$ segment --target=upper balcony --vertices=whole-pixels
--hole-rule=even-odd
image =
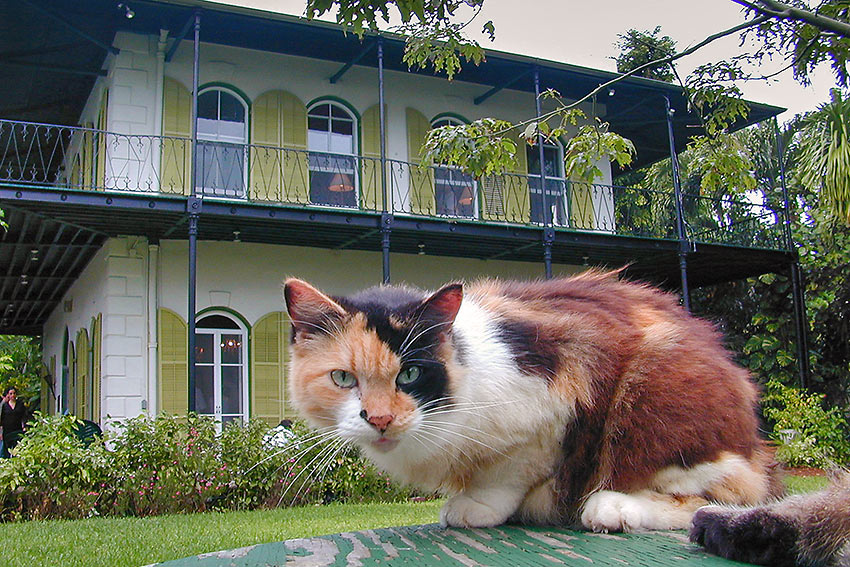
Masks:
[[[543,226],[543,199],[540,174],[507,174],[477,178],[451,167],[426,167],[402,161],[381,158],[319,152],[254,144],[240,144],[199,140],[195,158],[191,138],[122,134],[95,129],[0,120],[0,183],[15,186],[139,196],[199,197],[223,205],[252,204],[301,211],[346,215],[387,213],[403,218],[445,222],[455,225],[485,225],[533,229]],[[557,233],[632,237],[676,241],[676,215],[674,194],[649,188],[583,183],[552,175],[544,177],[549,216]],[[687,240],[693,244],[721,244],[754,249],[785,250],[781,212],[751,201],[683,194],[683,209]],[[197,177],[195,184],[190,178],[194,158]],[[533,164],[528,170],[540,172]]]

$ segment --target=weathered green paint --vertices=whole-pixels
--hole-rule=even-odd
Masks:
[[[205,554],[194,557],[157,564],[163,567],[371,567],[428,566],[451,567],[550,567],[565,566],[620,567],[636,566],[643,567],[728,567],[740,564],[709,555],[688,542],[682,532],[662,532],[639,534],[595,534],[548,527],[504,526],[486,529],[443,529],[436,525],[425,525],[371,530],[257,545],[239,549]]]

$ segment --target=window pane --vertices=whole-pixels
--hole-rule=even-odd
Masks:
[[[242,402],[242,376],[241,367],[237,366],[224,366],[221,368],[222,390],[222,414],[240,414]]]
[[[316,106],[310,110],[309,115],[312,116],[322,116],[327,117],[330,113],[330,104],[323,104]]]
[[[226,92],[219,91],[220,101],[220,119],[224,121],[245,123],[245,109],[241,102],[234,96]]]
[[[325,152],[329,151],[329,134],[325,131],[317,131],[312,129],[308,131],[308,149],[311,150],[321,152]]]
[[[334,153],[351,154],[353,153],[353,137],[350,135],[339,134],[333,133],[330,138],[330,151]]]
[[[195,411],[200,414],[212,414],[214,411],[214,397],[213,366],[197,366],[195,378]]]
[[[205,334],[196,333],[195,360],[199,363],[212,363],[214,359],[213,342],[213,335],[204,333]]]
[[[313,131],[328,132],[329,127],[327,118],[312,117],[312,116],[308,118],[308,129]]]
[[[214,120],[218,119],[218,91],[213,90],[202,93],[198,96],[198,117]]]
[[[227,317],[222,315],[209,315],[199,320],[196,325],[197,328],[209,328],[232,329],[239,329],[239,326],[234,321]]]
[[[332,121],[332,132],[338,134],[342,134],[346,135],[351,136],[353,132],[353,122],[349,121],[337,120]]]
[[[331,105],[332,116],[336,118],[342,118],[346,119],[351,120],[349,113],[344,110],[344,109],[340,107],[335,105]]]
[[[220,347],[221,349],[221,360],[222,364],[237,364],[242,362],[242,341],[241,334],[222,334]]]

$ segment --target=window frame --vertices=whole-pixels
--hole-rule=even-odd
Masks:
[[[203,161],[199,168],[202,178],[195,188],[205,197],[224,199],[247,200],[249,183],[249,154],[248,149],[250,142],[250,104],[247,98],[240,92],[234,88],[224,85],[212,83],[199,88],[198,98],[213,91],[218,93],[216,123],[229,122],[221,120],[221,93],[228,95],[237,101],[243,108],[242,135],[238,140],[220,133],[213,134],[202,132],[201,127],[201,120],[213,120],[206,118],[202,118],[198,114],[197,135],[200,156],[204,147],[214,147],[231,148],[242,152],[242,187],[235,195],[226,194],[233,191],[226,188],[219,188],[216,182],[213,187],[206,187],[203,178]],[[192,158],[197,160],[199,156]],[[222,190],[225,194],[219,194]]]
[[[324,97],[313,100],[306,106],[308,170],[310,176],[309,191],[311,204],[322,206],[350,208],[358,208],[360,200],[359,150],[360,144],[359,136],[360,120],[359,114],[351,107],[342,101],[332,98]],[[336,152],[331,149],[334,134],[351,137],[351,153]],[[327,136],[325,146],[321,149],[313,149],[311,132],[321,132]],[[350,122],[350,134],[340,134],[333,131],[335,121]],[[310,125],[311,118],[327,120],[327,130],[312,129]],[[311,115],[318,107],[329,106],[327,115]],[[334,109],[340,109],[346,117],[334,116]],[[320,160],[325,160],[328,165],[321,165]]]
[[[437,216],[464,219],[479,219],[478,181],[456,166],[434,164],[433,168],[434,176],[434,189],[435,207]],[[449,125],[454,126],[466,125],[470,122],[462,117],[449,113],[437,114],[430,122],[431,129]],[[450,206],[448,202],[448,197],[444,195],[442,202],[445,211],[451,207],[457,208],[465,205],[471,208],[469,214],[445,212],[440,212],[441,206],[440,192],[438,188],[441,184],[444,190],[450,190],[456,202]],[[471,203],[466,204],[458,201],[468,198],[464,194],[464,188],[470,188]],[[461,187],[460,195],[455,194],[453,187]],[[454,175],[465,177],[458,180],[452,179]],[[447,174],[448,179],[440,179],[442,174]]]

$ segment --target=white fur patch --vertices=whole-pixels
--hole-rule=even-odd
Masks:
[[[709,492],[711,488],[729,477],[751,475],[751,467],[744,457],[730,453],[723,453],[719,459],[713,462],[703,463],[687,468],[673,466],[661,470],[653,476],[650,486],[660,492],[670,494],[697,495]]]
[[[633,532],[645,530],[659,530],[686,529],[690,525],[695,505],[681,502],[669,496],[648,491],[642,491],[627,494],[613,491],[599,491],[589,497],[582,512],[581,521],[585,528],[598,532]]]

